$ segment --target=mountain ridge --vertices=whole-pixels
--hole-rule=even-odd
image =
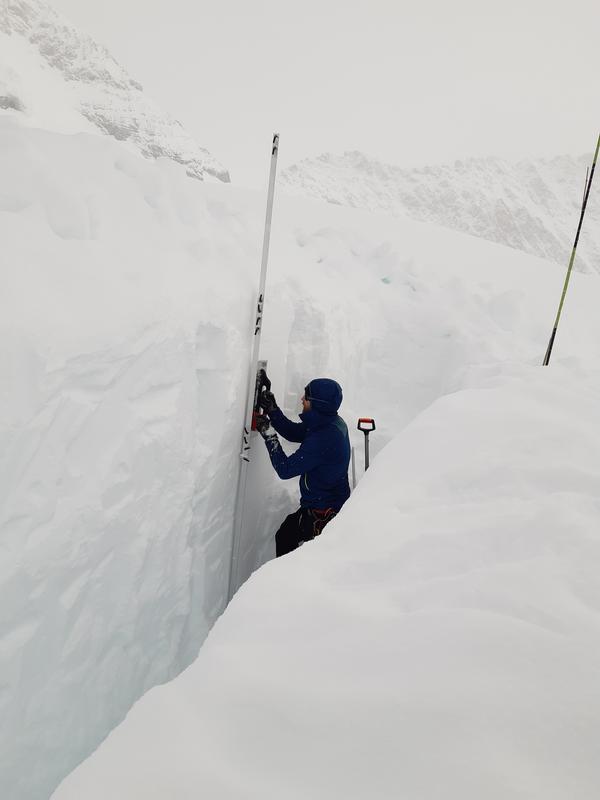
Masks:
[[[492,157],[456,160],[452,163],[406,168],[389,164],[358,151],[346,151],[342,156],[328,153],[301,161],[282,171],[280,180],[287,192],[341,205],[366,209],[395,216],[407,216],[420,222],[431,222],[517,249],[565,265],[571,250],[583,197],[585,169],[590,157],[557,156],[552,158],[514,161]],[[583,271],[600,271],[600,204],[591,194],[575,267]]]
[[[8,112],[33,117],[49,104],[40,126],[51,129],[69,119],[70,128],[77,129],[77,121],[69,109],[81,117],[80,130],[91,130],[85,123],[120,141],[126,141],[147,158],[165,157],[183,165],[189,176],[199,179],[213,178],[225,182],[231,181],[228,170],[221,164],[187,132],[181,123],[163,111],[144,94],[142,85],[130,76],[105,47],[70,24],[43,0],[5,0],[0,11],[0,39],[4,58],[0,57],[0,108]],[[23,95],[35,91],[38,75],[42,78],[51,96],[29,98],[31,102],[25,102]],[[52,106],[52,92],[56,92],[56,105]],[[15,59],[22,69],[15,69]]]

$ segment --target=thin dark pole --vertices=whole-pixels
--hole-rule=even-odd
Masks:
[[[579,222],[573,247],[570,258],[566,277],[556,317],[548,345],[543,363],[546,367],[549,363],[558,326],[571,274],[583,221],[586,209],[597,160],[600,147],[600,134],[599,136],[588,181],[586,176],[586,184]]]

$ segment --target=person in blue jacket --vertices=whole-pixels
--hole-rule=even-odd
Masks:
[[[348,471],[351,452],[347,426],[337,412],[343,398],[341,386],[330,378],[313,379],[306,387],[302,399],[303,410],[299,422],[290,421],[278,407],[273,394],[269,391],[263,391],[260,404],[265,414],[258,417],[256,427],[264,439],[272,464],[280,479],[300,476],[300,508],[286,518],[276,534],[276,553],[277,557],[288,553],[320,534],[325,526],[338,512],[350,494]],[[289,441],[301,443],[299,449],[288,457],[282,449],[277,432]]]

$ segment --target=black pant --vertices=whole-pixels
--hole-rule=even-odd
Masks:
[[[276,557],[282,556],[298,548],[301,543],[311,540],[320,534],[325,526],[338,512],[333,509],[318,510],[301,508],[286,517],[276,534]]]

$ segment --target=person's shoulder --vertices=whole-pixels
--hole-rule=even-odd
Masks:
[[[343,433],[346,434],[348,433],[348,428],[346,423],[342,417],[337,414],[334,423],[335,427]]]
[[[346,424],[342,417],[336,415],[326,427],[326,431],[332,438],[336,438],[341,435],[345,437],[348,436],[348,429]]]

